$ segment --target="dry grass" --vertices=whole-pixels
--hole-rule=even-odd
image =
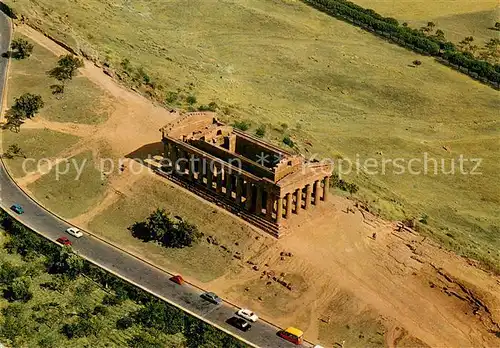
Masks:
[[[454,42],[458,42],[467,36],[472,36],[481,43],[492,38],[498,37],[498,31],[490,30],[500,18],[500,7],[497,0],[476,0],[472,1],[466,0],[421,1],[419,2],[407,0],[357,0],[354,2],[367,8],[371,8],[385,16],[393,17],[403,22],[408,22],[410,26],[417,27],[425,26],[429,21],[433,21],[436,25],[436,29],[440,29],[444,31],[447,38]]]
[[[245,254],[250,251],[245,247],[255,233],[247,226],[228,215],[176,188],[154,177],[148,177],[139,181],[114,204],[92,220],[88,225],[91,230],[126,249],[147,258],[159,266],[181,273],[186,276],[205,282],[215,279],[228,271],[235,251]],[[224,252],[220,247],[208,244],[203,237],[201,242],[193,247],[180,249],[168,249],[152,243],[144,243],[132,237],[128,229],[134,222],[143,220],[158,207],[163,208],[173,216],[179,216],[188,221],[195,224],[206,236],[210,235],[215,236],[220,243],[231,249],[233,253]]]
[[[37,200],[43,204],[48,209],[65,218],[71,218],[82,214],[92,207],[98,204],[103,198],[107,183],[105,179],[101,179],[101,173],[97,167],[91,152],[88,151],[70,158],[67,162],[63,162],[56,166],[48,173],[42,176],[32,184],[28,185],[28,189],[33,193]]]
[[[17,156],[12,159],[6,159],[5,161],[8,166],[11,173],[15,178],[20,178],[30,173],[38,170],[38,163],[42,165],[45,163],[40,159],[53,159],[61,152],[77,143],[79,138],[75,136],[46,129],[33,130],[31,129],[22,129],[18,134],[7,130],[2,131],[2,147],[5,152],[10,145],[17,144],[21,147],[23,153],[29,160],[28,162],[23,156]],[[31,159],[35,160],[34,163]]]
[[[199,101],[205,104],[212,100],[231,107],[230,119],[248,119],[256,126],[263,123],[275,130],[268,137],[274,141],[281,141],[281,124],[285,123],[292,137],[303,150],[306,139],[313,144],[307,151],[329,157],[340,155],[354,159],[358,153],[361,158],[374,157],[381,150],[387,158],[421,158],[424,151],[445,158],[460,156],[483,159],[483,176],[354,175],[349,178],[364,187],[360,194],[389,218],[427,214],[432,234],[456,250],[498,264],[500,244],[498,236],[498,194],[500,185],[496,179],[500,168],[495,156],[499,131],[498,114],[500,103],[497,92],[426,58],[390,44],[343,22],[331,18],[299,2],[277,1],[193,1],[189,2],[113,1],[86,0],[71,4],[62,0],[6,1],[38,20],[41,27],[57,36],[57,30],[92,54],[98,54],[116,67],[123,58],[129,58],[133,65],[143,67],[169,91],[192,84]],[[473,2],[462,0],[458,11],[451,9],[449,3],[427,2],[413,18],[427,21],[425,10],[437,17],[492,9],[490,2]],[[424,64],[417,68],[407,67],[416,58]],[[382,14],[398,16],[376,7]],[[442,146],[451,146],[451,152],[444,151]]]
[[[29,39],[21,35],[17,34],[13,36],[27,40],[33,44],[34,48],[32,56],[23,60],[13,60],[9,71],[8,90],[7,99],[9,106],[13,104],[15,98],[27,92],[41,95],[45,105],[35,117],[42,117],[51,121],[80,123],[85,124],[98,124],[106,120],[106,113],[98,108],[105,96],[102,90],[87,79],[77,75],[74,79],[67,84],[64,94],[60,99],[53,95],[50,86],[59,83],[54,79],[50,78],[47,74],[48,71],[56,66],[58,58],[53,53]]]

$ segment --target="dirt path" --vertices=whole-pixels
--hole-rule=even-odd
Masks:
[[[308,338],[314,341],[322,338],[318,326],[322,317],[334,318],[346,313],[339,313],[331,309],[339,306],[332,301],[336,292],[349,294],[353,301],[351,307],[359,309],[354,316],[366,310],[377,314],[386,327],[386,344],[395,346],[398,341],[415,337],[433,347],[497,347],[499,342],[492,331],[500,329],[500,293],[499,278],[478,269],[464,259],[444,250],[417,234],[394,231],[394,225],[378,219],[365,211],[366,218],[355,208],[355,213],[345,213],[346,209],[352,202],[336,196],[333,201],[322,207],[323,215],[307,222],[266,250],[260,257],[253,260],[259,266],[259,272],[252,271],[250,267],[236,278],[226,277],[213,281],[211,287],[238,302],[260,311],[263,316],[284,326],[296,325],[304,329]],[[285,314],[272,301],[263,305],[251,291],[246,295],[234,291],[242,286],[257,287],[262,278],[260,270],[271,269],[281,272],[300,272],[309,288],[299,299],[289,298],[291,308],[302,308]],[[285,250],[294,256],[284,261],[278,255]],[[377,235],[376,239],[371,238],[374,231]],[[304,317],[304,311],[311,313]]]

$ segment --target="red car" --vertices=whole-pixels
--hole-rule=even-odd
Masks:
[[[172,277],[171,276],[170,280],[178,284],[178,285],[182,285],[184,282],[184,280],[181,275],[176,275]]]
[[[61,244],[64,245],[71,246],[72,244],[72,242],[66,237],[61,237],[56,240],[56,241]]]

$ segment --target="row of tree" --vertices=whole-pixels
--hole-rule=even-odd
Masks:
[[[177,248],[189,247],[198,242],[202,235],[202,234],[195,225],[180,219],[173,219],[168,216],[164,209],[158,208],[147,217],[145,221],[135,222],[129,229],[134,237],[142,240],[146,242],[154,241],[166,247]]]
[[[245,347],[239,341],[217,329],[156,298],[150,294],[132,285],[79,257],[68,248],[61,248],[20,224],[3,211],[0,211],[0,225],[10,237],[6,246],[11,252],[15,252],[28,259],[33,259],[37,255],[46,255],[46,261],[43,266],[46,271],[57,274],[57,281],[42,285],[54,290],[63,289],[67,284],[66,279],[73,279],[82,274],[91,279],[102,287],[111,290],[114,294],[107,295],[103,301],[103,306],[96,306],[92,311],[78,314],[78,319],[74,322],[63,326],[62,331],[69,339],[94,335],[99,328],[96,316],[105,314],[106,306],[118,304],[128,299],[144,306],[133,313],[116,321],[116,328],[122,330],[133,325],[139,325],[145,329],[143,334],[133,336],[127,344],[132,347],[153,347],[166,346],[159,341],[156,333],[161,332],[168,334],[181,333],[186,337],[186,347],[225,347],[230,348]],[[6,291],[11,301],[29,301],[31,292],[23,270],[9,264],[3,263],[0,268],[0,286],[7,284]],[[0,329],[0,334],[10,326],[8,318],[17,313],[5,316],[4,324]]]
[[[346,20],[370,31],[374,31],[405,47],[410,47],[420,53],[440,57],[459,67],[466,69],[468,73],[474,73],[483,78],[496,85],[500,84],[500,65],[491,63],[477,59],[474,55],[469,52],[462,52],[452,43],[445,40],[444,35],[427,35],[426,31],[411,28],[406,25],[400,25],[398,21],[393,18],[383,17],[371,10],[364,9],[357,5],[345,0],[303,0],[307,3],[335,17]]]
[[[18,132],[25,119],[30,119],[44,107],[44,103],[42,96],[29,93],[25,93],[16,99],[11,108],[7,111],[5,116],[7,121],[4,127],[13,131]],[[71,80],[75,76],[78,69],[83,66],[83,61],[77,57],[69,54],[60,57],[57,63],[57,66],[47,72],[48,75],[61,83],[50,86],[54,95],[63,95],[66,83]],[[18,38],[12,41],[10,56],[16,59],[27,59],[32,53],[33,49],[33,45],[23,38]]]

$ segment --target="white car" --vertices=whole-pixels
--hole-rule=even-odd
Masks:
[[[255,313],[248,309],[240,309],[237,313],[239,316],[247,320],[252,322],[256,322],[258,320],[258,316]]]
[[[66,230],[67,233],[75,237],[79,238],[83,236],[83,233],[78,229],[74,227],[71,227]]]

